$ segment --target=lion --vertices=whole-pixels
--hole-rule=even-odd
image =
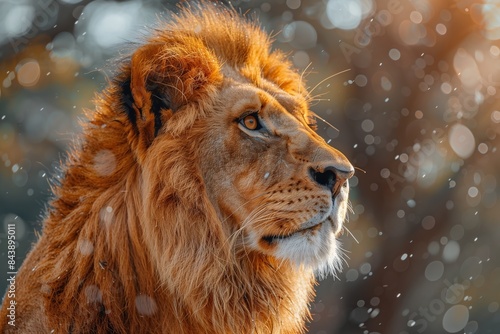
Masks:
[[[307,104],[312,100],[301,77],[280,50],[271,51],[271,40],[253,19],[243,17],[234,10],[208,4],[200,7],[185,7],[120,63],[116,74],[104,91],[96,96],[94,111],[87,111],[80,141],[68,154],[59,183],[53,185],[54,198],[47,210],[42,233],[19,270],[16,279],[15,298],[4,297],[0,320],[1,332],[49,333],[303,333],[310,316],[308,307],[314,295],[314,284],[319,276],[335,273],[340,267],[341,254],[338,238],[347,215],[349,186],[348,179],[355,173],[352,165],[342,153],[330,146],[315,132],[312,112]],[[13,327],[10,306],[13,302],[15,306]]]

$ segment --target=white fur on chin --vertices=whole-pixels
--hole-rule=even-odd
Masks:
[[[344,252],[341,246],[341,242],[336,238],[347,216],[347,207],[348,187],[338,195],[335,201],[330,214],[328,216],[336,223],[332,224],[328,219],[324,221],[318,230],[300,232],[284,239],[276,239],[277,247],[274,251],[273,256],[284,261],[287,261],[296,266],[312,270],[317,278],[321,280],[330,275],[337,277],[337,273],[342,270],[342,263],[344,259]]]

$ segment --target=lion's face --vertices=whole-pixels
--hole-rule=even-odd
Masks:
[[[353,167],[343,154],[325,143],[309,125],[307,104],[303,95],[287,93],[269,82],[262,81],[260,87],[240,79],[238,75],[226,75],[214,109],[203,122],[204,138],[200,140],[201,158],[200,164],[209,197],[216,208],[221,220],[233,237],[241,237],[241,247],[316,269],[323,273],[331,272],[337,267],[339,257],[336,237],[341,230],[347,212],[349,185],[347,179],[353,175]]]

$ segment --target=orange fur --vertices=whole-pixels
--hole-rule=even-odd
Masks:
[[[270,40],[255,24],[242,19],[231,10],[214,9],[208,6],[200,10],[184,9],[177,17],[157,31],[122,64],[116,78],[96,100],[96,110],[87,114],[81,145],[72,150],[66,163],[64,179],[53,189],[55,197],[45,219],[43,233],[19,271],[16,284],[16,328],[7,325],[7,297],[0,314],[1,332],[54,333],[301,333],[309,316],[307,307],[313,295],[314,270],[336,251],[330,244],[341,229],[347,195],[347,183],[333,204],[331,190],[325,189],[326,166],[334,165],[340,171],[335,180],[352,176],[352,167],[342,154],[329,146],[308,127],[307,93],[298,75],[279,51],[270,52]],[[266,126],[266,134],[246,130],[238,121],[243,114],[256,109]],[[311,258],[287,257],[296,245],[308,247],[308,242],[315,247]],[[303,229],[304,221],[322,220],[314,228]]]

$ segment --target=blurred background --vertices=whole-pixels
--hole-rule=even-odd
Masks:
[[[500,333],[500,202],[499,198],[500,76],[500,2],[495,0],[277,0],[273,1],[233,1],[232,5],[242,12],[258,17],[264,29],[275,36],[274,47],[286,50],[298,71],[305,71],[308,85],[317,99],[310,108],[336,128],[319,121],[319,131],[329,143],[343,151],[359,169],[351,182],[352,211],[342,242],[349,258],[338,278],[327,277],[318,287],[309,333]],[[103,89],[114,65],[112,59],[120,55],[130,42],[141,40],[158,19],[176,10],[176,1],[0,0],[0,289],[5,292],[7,267],[7,225],[15,224],[18,268],[40,229],[45,206],[51,195],[48,181],[65,157],[64,153],[80,130],[78,123],[83,108],[93,108],[91,101],[95,92]]]

